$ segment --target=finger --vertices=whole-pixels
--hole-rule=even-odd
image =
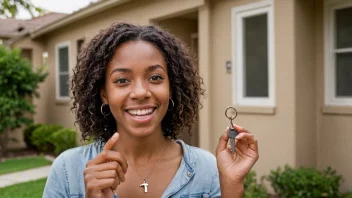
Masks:
[[[235,153],[241,156],[243,156],[243,153],[241,149],[237,144],[235,147]],[[231,145],[228,145],[227,149],[229,153],[233,154],[232,151]],[[237,155],[236,157],[236,154],[234,159],[236,159]]]
[[[114,161],[118,162],[122,168],[124,173],[126,173],[128,168],[127,161],[123,155],[121,153],[114,151],[107,150],[103,150],[99,155],[90,161],[87,162],[87,167],[91,166],[105,163],[109,162]]]
[[[112,185],[114,184],[115,180],[116,179],[110,178],[104,178],[106,179],[101,179],[92,181],[85,183],[87,184],[86,187],[88,191],[103,190],[104,188],[108,188]]]
[[[229,140],[228,133],[227,133],[229,129],[229,128],[228,126],[225,130],[225,131],[221,137],[219,138],[219,142],[217,147],[216,150],[216,155],[222,151],[226,149],[228,141]]]
[[[119,163],[115,161],[113,161],[105,163],[92,166],[88,166],[84,171],[84,173],[89,174],[87,173],[99,172],[107,170],[116,170],[119,165]]]
[[[114,192],[120,184],[121,182],[120,178],[116,177],[114,182],[110,187]]]
[[[236,128],[234,129],[240,133],[243,132],[248,133],[250,132],[246,129],[238,125],[234,124],[233,123],[233,127]]]
[[[124,182],[125,180],[125,173],[122,168],[121,166],[118,166],[116,170],[118,177],[121,182]]]
[[[112,150],[117,142],[119,138],[119,134],[118,133],[114,133],[112,137],[107,141],[103,148],[103,150]]]
[[[237,141],[240,142],[242,142],[240,141],[246,139],[246,143],[244,144],[246,144],[253,150],[258,151],[258,143],[256,139],[253,137],[255,136],[249,133],[243,133],[239,134],[236,138]]]
[[[116,179],[114,178],[118,177],[117,171],[115,170],[104,170],[106,171],[97,172],[93,173],[96,179],[100,179],[111,178]]]
[[[84,175],[92,174],[94,175],[99,174],[105,172],[105,173],[108,172],[112,173],[111,171],[115,172],[114,177],[119,177],[122,183],[123,182],[125,181],[125,173],[123,169],[119,163],[115,161],[112,162],[110,162],[94,166],[95,167],[89,167],[84,170]],[[100,175],[96,177],[100,179],[105,178],[106,175]]]

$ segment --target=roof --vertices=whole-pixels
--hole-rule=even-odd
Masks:
[[[49,13],[42,16],[36,17],[32,19],[28,20],[19,20],[10,18],[6,19],[0,19],[0,37],[5,38],[14,38],[22,35],[29,32],[39,29],[60,19],[66,16],[66,14],[58,13]]]
[[[98,2],[92,3],[86,7],[83,8],[56,21],[46,25],[41,28],[35,30],[31,32],[31,38],[36,38],[40,36],[50,32],[54,30],[72,23],[85,18],[93,15],[108,9],[112,7],[126,3],[131,1],[133,0],[99,0]]]

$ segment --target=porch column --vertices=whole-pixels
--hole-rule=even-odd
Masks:
[[[210,107],[210,97],[211,93],[210,86],[210,56],[211,58],[210,49],[210,12],[209,3],[207,0],[204,5],[199,8],[198,21],[198,32],[199,38],[198,42],[199,42],[198,48],[199,58],[199,75],[203,78],[206,91],[207,98],[205,100],[201,100],[203,107],[199,113],[199,146],[202,148],[212,152],[213,148],[211,144],[211,132]]]

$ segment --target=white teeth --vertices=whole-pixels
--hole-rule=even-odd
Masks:
[[[128,110],[128,114],[129,113],[132,115],[137,116],[135,115],[139,116],[146,115],[152,113],[154,109],[152,108],[150,108],[148,109],[131,110]]]

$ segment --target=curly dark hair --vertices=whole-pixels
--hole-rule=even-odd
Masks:
[[[104,30],[100,31],[90,42],[87,46],[83,48],[77,57],[77,62],[71,82],[73,105],[71,109],[75,114],[76,118],[75,124],[78,124],[81,131],[83,140],[91,139],[100,140],[106,142],[113,134],[116,129],[116,122],[111,113],[105,118],[101,113],[101,106],[103,103],[100,96],[100,90],[103,85],[104,87],[106,67],[111,60],[117,47],[128,41],[135,41],[142,40],[151,43],[160,51],[164,58],[167,65],[169,79],[172,98],[174,102],[174,107],[167,112],[161,123],[164,136],[174,139],[178,138],[181,130],[186,127],[190,130],[193,123],[196,122],[198,111],[202,106],[199,99],[204,95],[205,91],[202,87],[203,83],[203,79],[199,76],[197,71],[194,66],[192,57],[181,41],[163,29],[153,26],[142,26],[125,23],[116,23]],[[104,131],[104,127],[108,129]]]

